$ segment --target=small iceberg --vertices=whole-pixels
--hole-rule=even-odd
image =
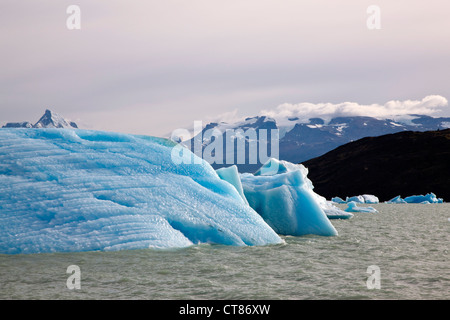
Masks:
[[[377,197],[374,195],[367,194],[363,194],[362,196],[364,199],[364,203],[369,204],[376,204],[380,202],[378,197]]]
[[[365,203],[365,200],[363,196],[361,195],[358,196],[346,197],[345,203],[349,203],[352,202],[357,203],[361,203],[361,204]]]
[[[333,203],[329,201],[326,201],[324,197],[323,196],[323,201],[319,200],[319,202],[322,208],[329,219],[349,219],[353,217],[353,214],[342,210],[333,205]]]
[[[375,208],[371,207],[358,207],[356,202],[355,202],[352,201],[347,204],[348,206],[345,210],[345,211],[350,212],[363,212],[372,213],[376,213],[378,212]]]
[[[379,203],[379,198],[374,195],[366,194],[362,194],[364,195],[360,195],[351,197],[346,197],[346,199],[345,201],[338,197],[333,198],[332,200],[332,202],[334,198],[334,202],[339,203],[350,203],[348,202],[363,203],[374,204]]]
[[[394,204],[407,203],[404,199],[402,199],[400,195],[398,196],[397,196],[385,202],[386,203],[390,204]]]
[[[429,193],[425,195],[415,195],[409,196],[403,199],[400,195],[393,198],[385,202],[390,204],[395,203],[408,203],[427,204],[438,203],[442,203],[445,201],[441,198],[437,198],[437,196],[433,193]]]
[[[333,202],[339,204],[345,204],[346,202],[346,201],[339,197],[334,197],[330,200]]]
[[[443,203],[443,199],[441,198],[437,198],[435,194],[433,193],[429,193],[425,195],[414,195],[404,198],[404,201],[407,203]]]

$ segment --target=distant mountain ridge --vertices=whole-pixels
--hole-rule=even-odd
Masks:
[[[321,156],[301,163],[309,170],[308,176],[313,183],[315,192],[329,199],[336,196],[343,198],[363,194],[372,194],[376,196],[382,201],[387,201],[399,195],[403,197],[414,195],[426,194],[432,192],[446,201],[450,201],[450,129],[422,132],[416,131],[402,132],[374,137],[367,137],[341,146]]]
[[[228,130],[241,130],[245,131],[251,128],[256,129],[279,129],[279,159],[299,163],[320,156],[337,147],[362,138],[372,136],[378,136],[405,131],[429,131],[450,128],[450,117],[432,117],[424,115],[412,114],[390,119],[378,119],[373,117],[363,116],[335,117],[327,121],[321,118],[311,118],[306,121],[296,118],[287,118],[275,119],[265,116],[250,117],[234,123],[218,122],[208,123],[201,132],[202,138],[207,129],[216,129],[224,133]],[[232,163],[237,165],[240,172],[255,172],[263,163],[251,164],[247,161],[246,164]],[[231,151],[223,149],[224,159],[223,163],[211,163],[215,169],[231,165],[225,162],[226,153]],[[202,148],[204,151],[213,140],[202,139]],[[193,150],[195,137],[183,143]],[[250,138],[243,136],[236,139],[244,139],[247,147]],[[267,148],[271,147],[270,140]],[[234,143],[236,149],[238,144]]]
[[[3,126],[3,128],[74,128],[78,128],[77,123],[73,122],[66,119],[60,115],[48,109],[47,109],[43,115],[34,125],[31,123],[26,121],[22,122],[10,122]]]

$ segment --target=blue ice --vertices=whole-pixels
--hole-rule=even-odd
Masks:
[[[404,198],[404,201],[407,203],[442,203],[444,199],[440,198],[436,198],[438,197],[433,193],[429,193],[425,195],[414,195]]]
[[[337,231],[331,223],[321,206],[319,196],[313,192],[313,186],[311,182],[307,177],[308,170],[302,165],[296,165],[285,161],[281,161],[271,158],[255,174],[245,173],[240,174],[244,193],[248,202],[278,234],[298,236],[310,234],[326,236],[332,236],[337,235]]]
[[[346,201],[341,198],[336,196],[335,198],[334,196],[331,200],[332,202],[340,204],[346,203]]]
[[[161,138],[97,131],[62,129],[0,129],[0,253],[28,253],[155,248],[173,248],[184,247],[199,243],[213,243],[238,246],[274,244],[284,242],[265,221],[250,207],[246,204],[233,186],[222,180],[206,161],[190,164],[176,164],[172,161],[171,152],[176,143]]]
[[[433,193],[429,193],[425,195],[414,195],[406,197],[407,198],[402,199],[400,195],[395,197],[388,201],[385,202],[387,203],[420,203],[425,204],[438,203],[442,203],[445,201],[441,198],[437,198],[437,196]]]
[[[355,202],[356,203],[363,203],[374,204],[379,203],[379,198],[374,195],[368,194],[364,194],[362,195],[354,196],[350,197],[346,197],[346,200],[341,199],[343,198],[338,197],[334,197],[330,200],[333,202],[342,204],[343,203]]]
[[[361,212],[374,213],[378,212],[375,208],[371,207],[359,207],[356,202],[352,201],[351,201],[347,203],[347,207],[345,210],[345,211],[350,212]]]
[[[346,198],[345,202],[348,203],[352,202],[359,203],[365,203],[365,200],[363,196],[361,195],[357,196],[347,197]]]
[[[379,198],[374,195],[367,194],[363,194],[362,196],[364,199],[364,203],[369,204],[375,204],[379,203]]]
[[[393,204],[398,203],[396,204],[401,203],[405,203],[407,202],[403,199],[402,199],[400,195],[399,195],[385,202],[388,203],[395,203]]]

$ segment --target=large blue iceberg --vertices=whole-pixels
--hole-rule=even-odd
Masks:
[[[249,203],[278,234],[298,236],[310,234],[325,236],[332,236],[337,235],[337,231],[331,223],[324,210],[321,205],[321,197],[314,192],[312,183],[307,177],[307,169],[302,165],[296,165],[285,161],[281,161],[271,158],[254,174],[246,173],[241,174],[241,182],[245,196]]]
[[[237,191],[245,203],[248,204],[248,202],[245,196],[242,185],[238,170],[236,165],[231,165],[233,166],[217,169],[216,171],[218,175],[221,179],[226,181],[230,183]]]
[[[265,221],[247,204],[233,186],[222,180],[208,163],[202,160],[192,164],[174,164],[171,157],[174,143],[165,139],[97,131],[62,129],[0,129],[0,253],[26,253],[78,251],[184,247],[199,243],[213,243],[231,245],[263,245],[284,242]]]

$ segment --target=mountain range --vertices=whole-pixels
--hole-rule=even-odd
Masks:
[[[381,119],[365,116],[336,117],[326,120],[319,118],[311,118],[306,121],[298,118],[287,118],[275,119],[265,116],[250,117],[236,123],[214,122],[207,124],[197,136],[182,143],[193,151],[195,139],[201,139],[203,152],[212,150],[209,146],[216,139],[205,139],[206,130],[216,129],[223,134],[230,130],[234,133],[241,129],[244,133],[251,128],[257,132],[261,129],[265,129],[270,132],[270,129],[279,129],[279,159],[295,163],[300,163],[320,156],[344,144],[366,137],[372,137],[406,131],[418,131],[422,132],[450,128],[450,117],[433,117],[424,115],[413,114],[387,119]],[[250,137],[244,134],[235,134],[234,150],[225,149],[227,145],[223,144],[223,160],[211,163],[215,169],[228,166],[232,164],[236,164],[240,172],[254,172],[261,166],[264,161],[259,161],[253,165],[249,160],[249,145],[254,137]],[[236,160],[236,155],[245,145],[245,162],[241,163],[225,161],[228,153],[233,152]],[[270,135],[268,137],[267,154],[270,155],[271,146]],[[213,150],[213,154],[218,152]],[[258,134],[257,139],[261,138]]]
[[[364,194],[372,194],[377,196],[380,201],[387,201],[399,195],[403,197],[433,192],[446,201],[450,200],[449,178],[450,174],[450,129],[422,132],[416,131],[408,131],[374,137],[367,137],[341,146],[321,156],[301,163],[308,168],[308,176],[313,183],[315,192],[329,199],[336,196],[343,198]]]
[[[256,149],[251,149],[252,143],[266,137],[260,134],[264,130],[268,133],[266,156],[276,156],[281,160],[304,164],[309,170],[308,177],[312,180],[316,192],[329,199],[336,196],[343,198],[363,194],[374,194],[383,202],[399,195],[404,196],[421,193],[433,192],[446,200],[450,199],[450,189],[447,184],[450,171],[450,118],[412,114],[394,119],[380,119],[365,116],[335,117],[327,121],[321,118],[312,118],[305,121],[295,118],[274,119],[266,116],[251,117],[234,123],[212,122],[203,127],[200,133],[182,143],[194,152],[196,141],[200,141],[202,155],[209,152],[218,161],[210,164],[216,169],[236,164],[240,172],[256,172],[265,161],[257,157],[257,163],[250,162],[254,153],[261,155],[261,145]],[[78,128],[77,124],[48,109],[35,124],[28,122],[7,123],[3,128]],[[215,143],[220,138],[226,141],[230,132],[233,145]],[[278,142],[278,155],[273,155],[272,145],[274,141]],[[243,164],[239,162],[239,152],[244,152]],[[272,142],[273,129],[278,133]],[[253,129],[254,135],[250,134]]]
[[[9,122],[2,128],[70,128],[74,129],[78,128],[77,123],[73,122],[66,119],[60,115],[48,109],[44,113],[42,117],[34,124],[27,121],[21,122]]]

